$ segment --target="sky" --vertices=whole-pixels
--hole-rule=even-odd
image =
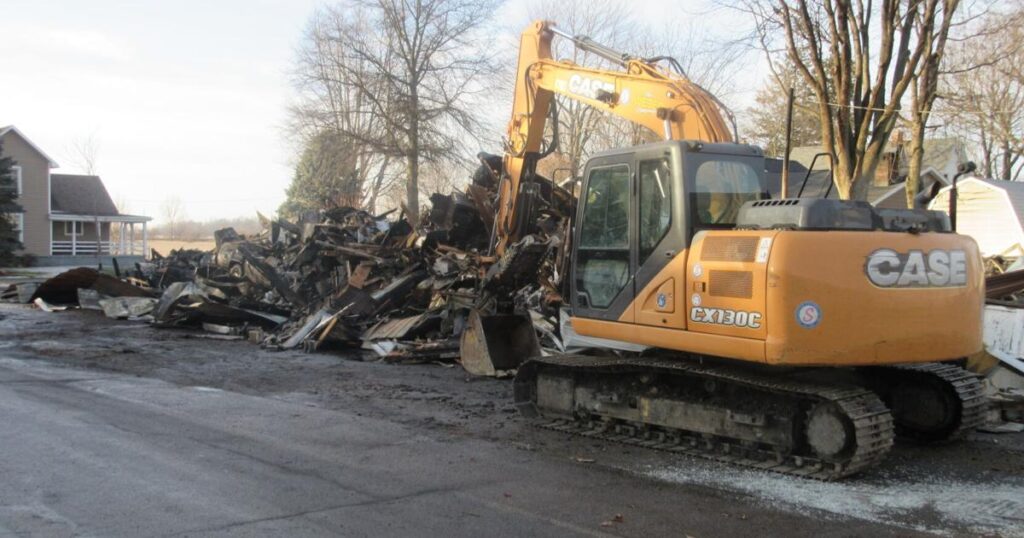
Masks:
[[[61,165],[53,173],[81,173],[73,147],[90,137],[98,146],[96,170],[123,211],[161,219],[160,206],[172,196],[182,200],[187,218],[205,220],[273,213],[282,201],[291,175],[295,150],[284,128],[291,95],[288,72],[308,18],[321,2],[310,0],[127,1],[5,0],[0,25],[0,88],[0,126],[13,124]],[[654,18],[669,12],[679,17],[698,16],[686,12],[673,0],[637,2],[639,12]],[[494,15],[497,23],[528,19],[525,2],[510,0]]]

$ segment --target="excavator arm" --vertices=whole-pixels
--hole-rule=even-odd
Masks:
[[[507,246],[522,237],[527,217],[520,202],[523,184],[528,182],[540,157],[547,118],[554,94],[560,94],[643,126],[666,139],[693,140],[708,142],[730,142],[734,139],[726,123],[727,109],[711,94],[696,84],[655,64],[656,60],[646,60],[615,51],[584,37],[572,36],[561,31],[550,21],[537,21],[522,34],[512,114],[507,133],[508,144],[504,159],[505,180],[501,182],[495,232],[495,252],[500,256]],[[623,67],[622,71],[595,69],[553,60],[550,43],[555,35],[572,40],[577,47],[600,56]]]

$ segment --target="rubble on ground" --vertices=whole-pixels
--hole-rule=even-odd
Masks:
[[[537,224],[499,259],[488,252],[495,213],[496,185],[479,171],[467,191],[432,195],[430,208],[414,223],[403,209],[376,215],[348,206],[303,215],[295,221],[262,219],[263,231],[247,238],[231,228],[216,231],[213,251],[176,250],[165,256],[154,252],[150,260],[114,277],[90,268],[77,268],[26,289],[12,289],[3,297],[20,301],[40,299],[49,305],[73,305],[100,310],[110,318],[148,320],[157,327],[189,327],[219,334],[241,336],[270,348],[318,350],[336,349],[357,350],[364,356],[404,362],[451,361],[459,358],[459,339],[474,307],[486,312],[515,308],[557,326],[558,280],[556,268],[565,227],[574,201],[568,193],[546,182],[548,201],[539,204]]]
[[[989,422],[982,431],[1001,433],[1022,431],[1024,419],[1024,258],[1012,259],[994,257],[985,259],[987,274],[985,281],[986,304],[984,310],[983,351],[967,359],[967,369],[985,377],[986,391],[991,404]]]

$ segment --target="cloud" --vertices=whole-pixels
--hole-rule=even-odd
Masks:
[[[78,54],[119,61],[131,59],[132,55],[130,49],[104,34],[96,31],[73,29],[51,29],[44,32],[43,36],[50,44],[66,51],[73,51]]]
[[[56,55],[64,59],[72,59],[79,61],[88,59],[121,62],[130,60],[134,57],[133,48],[104,33],[93,30],[65,27],[66,28],[43,27],[31,25],[0,24],[0,31],[7,43],[17,43],[19,48],[25,51],[34,51],[39,57],[50,57]]]

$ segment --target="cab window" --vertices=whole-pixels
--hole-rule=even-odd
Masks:
[[[734,160],[708,160],[699,164],[694,175],[694,191],[691,196],[695,203],[694,213],[699,224],[726,225],[735,225],[740,207],[746,202],[760,199],[762,190],[758,173],[747,163]]]
[[[580,232],[580,243],[577,253],[578,275],[577,288],[588,296],[589,306],[596,308],[608,308],[629,281],[630,271],[629,226],[630,188],[630,168],[624,164],[591,169],[584,198],[585,203]]]
[[[666,158],[652,160],[647,160],[639,162],[640,186],[640,199],[639,203],[640,221],[640,247],[639,258],[641,264],[647,259],[666,234],[671,224],[672,206],[672,186],[670,161]]]

